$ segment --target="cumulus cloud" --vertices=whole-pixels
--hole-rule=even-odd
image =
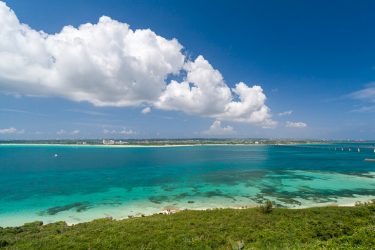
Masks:
[[[41,31],[37,31],[20,22],[14,12],[8,8],[4,2],[0,2],[0,51],[2,59],[0,63],[0,78],[2,90],[7,92],[31,95],[47,95],[62,96],[75,101],[87,101],[99,106],[134,106],[144,102],[156,101],[165,85],[164,79],[171,74],[177,74],[183,65],[185,58],[181,51],[182,47],[176,39],[168,40],[147,29],[131,30],[128,24],[121,23],[105,16],[101,17],[96,25],[88,23],[78,27],[66,26],[57,34],[47,34]]]
[[[198,56],[195,61],[186,63],[184,67],[187,72],[186,80],[182,82],[173,81],[168,85],[156,104],[157,107],[168,110],[181,110],[189,114],[214,115],[223,111],[225,105],[231,101],[231,93],[229,87],[225,84],[222,76],[219,71],[215,70],[203,56]]]
[[[226,120],[238,122],[246,122],[250,123],[259,124],[265,128],[274,127],[277,123],[271,118],[270,109],[265,105],[266,97],[261,87],[256,85],[252,87],[247,86],[245,83],[241,82],[235,85],[233,91],[235,95],[232,100],[225,107],[224,112],[221,113],[214,116],[215,117],[222,120]],[[238,96],[239,101],[233,100]]]
[[[289,111],[286,111],[278,113],[278,116],[285,116],[290,115],[294,112],[291,110],[287,110]]]
[[[307,127],[307,124],[303,122],[297,122],[287,121],[286,123],[286,127],[293,128],[303,128]]]
[[[192,62],[182,52],[183,46],[175,39],[167,39],[156,34],[149,29],[131,29],[128,24],[122,23],[105,16],[101,17],[96,24],[87,23],[78,27],[66,26],[57,34],[48,34],[42,31],[37,31],[20,22],[13,11],[0,1],[0,58],[0,92],[18,95],[49,96],[57,96],[76,101],[86,101],[98,106],[115,106],[120,107],[149,105],[141,113],[148,113],[152,107],[167,110],[181,111],[189,114],[210,117],[221,120],[258,124],[264,127],[272,127],[276,125],[271,116],[270,110],[266,105],[266,96],[260,86],[249,86],[241,81],[233,89],[229,88],[220,72],[212,67],[210,63],[200,55]],[[182,81],[166,81],[172,74],[180,77]]]
[[[250,87],[242,82],[236,84],[235,88],[231,89],[226,85],[220,72],[214,69],[208,61],[202,56],[198,56],[195,61],[186,63],[184,67],[188,75],[183,82],[172,81],[166,88],[155,105],[158,108],[169,110],[179,110],[189,114],[193,114],[212,117],[221,120],[226,120],[238,122],[258,123],[266,127],[271,127],[277,124],[271,118],[270,109],[265,105],[266,97],[261,87],[257,86]]]
[[[0,129],[0,134],[22,134],[26,131],[22,129],[22,130],[17,129],[13,127],[8,127],[10,128],[4,128]]]
[[[147,114],[147,113],[151,112],[151,108],[149,107],[145,107],[147,108],[142,109],[141,113],[143,114]]]
[[[203,134],[208,135],[213,135],[218,136],[229,135],[235,133],[233,127],[229,126],[222,127],[221,123],[219,120],[215,120],[208,130],[204,131],[203,130]]]

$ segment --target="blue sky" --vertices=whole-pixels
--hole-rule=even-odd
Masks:
[[[129,97],[128,92],[119,93],[117,102],[107,102],[108,95],[95,94],[83,95],[86,89],[97,88],[99,92],[106,92],[106,84],[93,85],[95,76],[73,68],[72,72],[59,71],[58,90],[53,87],[54,81],[43,75],[21,75],[22,80],[14,80],[14,71],[9,75],[9,68],[0,68],[0,139],[108,138],[246,137],[342,139],[375,139],[375,69],[375,1],[216,1],[114,1],[35,1],[11,0],[5,2],[20,22],[30,26],[25,32],[42,31],[52,36],[69,24],[77,28],[82,24],[89,23],[96,24],[101,16],[105,15],[119,22],[128,24],[133,31],[149,29],[157,36],[164,38],[170,47],[172,39],[176,38],[181,48],[174,44],[173,57],[165,65],[176,65],[175,69],[162,70],[161,76],[167,75],[162,83],[155,80],[155,84],[150,85],[147,76],[140,76],[137,84],[146,77],[144,91],[137,92],[137,98]],[[8,65],[24,50],[22,46],[28,47],[20,56],[28,62],[15,68],[24,73],[45,59],[33,48],[27,46],[35,40],[26,41],[26,45],[14,43],[15,34],[8,32],[9,44],[0,44],[0,52],[12,53]],[[154,97],[151,92],[139,98],[139,94],[158,84],[164,88],[169,85],[171,79],[177,80],[176,87],[183,88],[180,83],[187,82],[188,86],[201,86],[211,84],[209,90],[192,103],[163,89],[160,95]],[[245,90],[252,91],[255,99],[265,94],[266,100],[260,100],[252,107],[252,98],[241,102],[241,96],[230,90],[240,82],[245,82]],[[42,42],[43,51],[59,62],[69,56],[56,50],[58,42]],[[145,49],[143,41],[137,41],[129,46],[130,54],[136,57]],[[224,79],[206,83],[202,78],[215,75],[216,70]],[[116,75],[119,84],[128,79],[126,74],[135,74],[140,71],[131,71]],[[225,92],[220,99],[210,88],[214,85]],[[147,74],[161,68],[148,61]],[[266,109],[260,118],[249,118],[259,110]],[[239,102],[239,109],[228,109],[234,103]],[[199,67],[205,68],[207,72],[198,76]],[[263,91],[252,89],[253,85],[260,85]],[[152,111],[144,114],[140,111],[148,107]],[[74,74],[75,83],[65,76]],[[76,96],[75,88],[79,85],[80,97]],[[165,54],[158,54],[153,61],[157,61]],[[71,58],[67,58],[70,67],[75,61]],[[237,114],[243,107],[249,107],[243,113]],[[216,109],[209,107],[222,102]],[[65,46],[77,46],[72,42]],[[64,38],[71,36],[65,31]],[[197,60],[201,54],[205,59]]]

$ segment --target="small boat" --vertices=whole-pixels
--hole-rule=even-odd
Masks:
[[[364,161],[371,162],[375,162],[375,159],[367,158],[365,159],[364,160]]]
[[[350,147],[348,151],[349,151],[350,153],[351,149]]]
[[[342,149],[341,147],[341,151],[344,151],[343,147]]]
[[[54,154],[54,157],[57,158],[58,156],[58,154]]]
[[[360,148],[358,148],[358,152],[360,152]]]

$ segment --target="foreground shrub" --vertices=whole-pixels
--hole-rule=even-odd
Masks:
[[[272,212],[273,206],[272,202],[269,200],[268,199],[265,203],[260,206],[260,211],[263,213],[267,214]]]

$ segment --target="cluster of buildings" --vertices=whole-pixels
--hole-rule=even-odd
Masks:
[[[102,142],[103,145],[121,145],[128,144],[128,142],[119,140],[120,141],[118,141],[111,139],[103,139]]]

